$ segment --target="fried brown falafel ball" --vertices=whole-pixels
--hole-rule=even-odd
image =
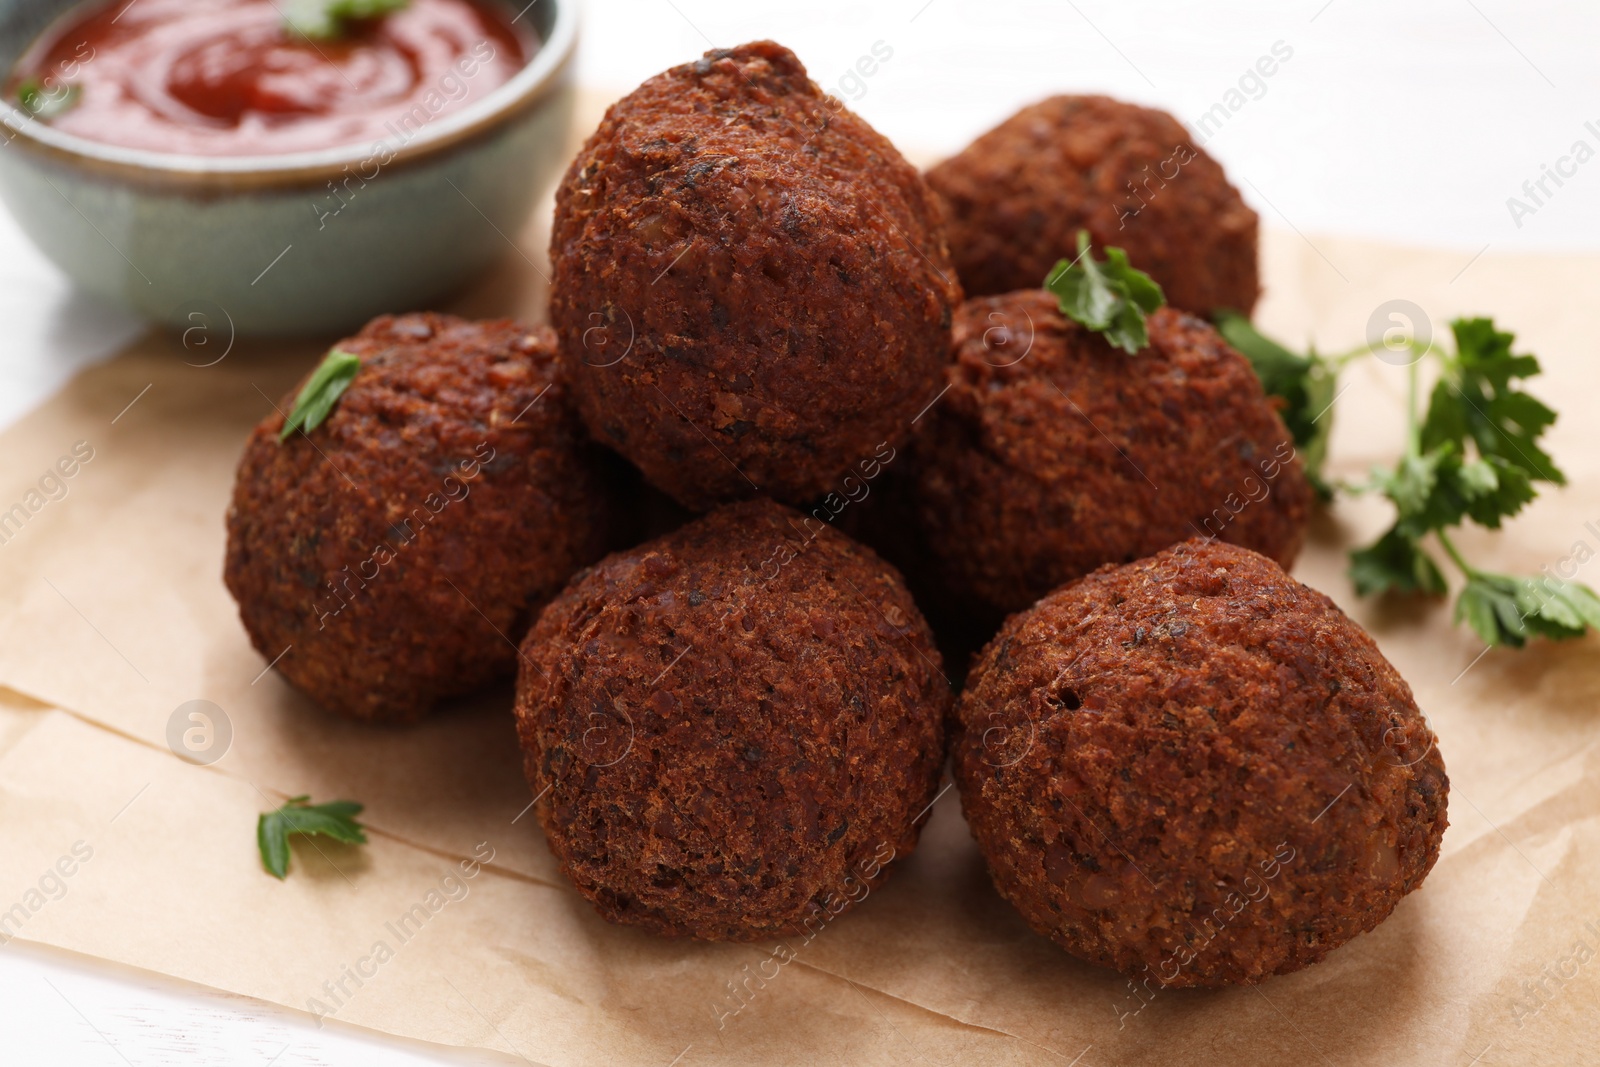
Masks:
[[[1073,954],[1159,987],[1247,984],[1304,967],[1383,920],[1433,867],[1445,827],[1448,780],[1433,736],[1407,686],[1366,634],[1324,596],[1290,579],[1275,563],[1246,549],[1196,539],[1133,564],[1102,569],[1008,620],[975,667],[958,710],[955,768],[965,813],[999,891],[1034,928]]]
[[[949,390],[931,410],[915,446],[917,512],[925,539],[954,595],[998,614],[1021,610],[1052,589],[1106,563],[1127,562],[1194,536],[1215,537],[1262,552],[1289,568],[1303,543],[1313,496],[1290,437],[1250,366],[1210,325],[1177,310],[1162,308],[1148,317],[1150,345],[1131,356],[1064,316],[1054,295],[1034,290],[968,301],[957,312],[954,334],[955,359],[946,372]]]
[[[574,391],[591,433],[638,465],[653,483],[695,510],[758,493],[798,504],[824,494],[838,476],[885,442],[898,443],[939,389],[953,307],[962,297],[944,240],[942,209],[919,175],[884,137],[818,89],[792,51],[767,41],[719,51],[650,79],[614,106],[577,156],[558,192],[552,240],[552,321],[575,364]]]
[[[363,719],[417,719],[442,698],[469,691],[514,670],[516,651],[503,634],[520,634],[538,608],[579,568],[603,554],[607,505],[596,455],[569,406],[552,332],[506,321],[474,323],[443,314],[381,316],[337,348],[361,357],[361,367],[322,426],[278,441],[299,386],[254,430],[240,462],[228,522],[225,578],[253,644],[294,686],[331,711]]]
[[[1187,131],[1168,113],[1097,96],[1057,96],[1026,108],[974,141],[966,150],[928,171],[928,182],[946,200],[951,213],[950,243],[961,281],[969,296],[996,294],[1039,286],[1062,256],[1071,257],[1079,229],[1088,229],[1094,245],[1122,247],[1134,265],[1162,284],[1170,304],[1205,316],[1222,307],[1250,313],[1258,297],[1257,218],[1214,160],[1194,145]]]
[[[816,929],[865,896],[914,845],[943,767],[943,722],[950,696],[929,631],[896,572],[869,551],[823,524],[765,500],[730,505],[632,551],[613,555],[580,575],[545,609],[524,644],[516,707],[525,768],[547,838],[565,873],[605,918],[671,936],[744,941]]]

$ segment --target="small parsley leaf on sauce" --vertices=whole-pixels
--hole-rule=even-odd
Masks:
[[[17,88],[17,99],[22,109],[41,121],[49,121],[67,112],[77,104],[82,94],[81,86],[73,84],[61,85],[53,90],[46,89],[39,80],[30,78],[22,82]]]
[[[336,39],[343,35],[349,22],[378,18],[407,7],[409,0],[289,0],[284,6],[285,21],[288,31],[314,41]]]

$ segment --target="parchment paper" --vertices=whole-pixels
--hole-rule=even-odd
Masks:
[[[600,922],[558,873],[527,806],[505,691],[491,693],[410,729],[367,728],[326,719],[290,690],[250,648],[220,580],[224,509],[246,432],[325,347],[318,343],[231,346],[221,323],[204,335],[146,337],[110,363],[88,371],[0,438],[0,512],[20,501],[81,441],[93,452],[0,548],[0,931],[424,1041],[488,1047],[543,1064],[920,1063],[1467,1064],[1577,1063],[1596,1056],[1600,960],[1600,641],[1488,651],[1439,604],[1357,601],[1344,575],[1344,550],[1386,525],[1381,503],[1342,503],[1318,520],[1296,576],[1331,595],[1370,631],[1411,684],[1438,734],[1452,783],[1449,830],[1438,866],[1385,924],[1308,970],[1253,988],[1135,995],[1118,975],[1077,962],[1028,931],[991,889],[952,792],[939,800],[918,852],[863,903],[780,964],[771,945],[721,946],[669,942]],[[1287,342],[1337,350],[1361,340],[1374,308],[1399,297],[1427,308],[1439,333],[1455,313],[1493,313],[1547,368],[1533,388],[1562,412],[1549,444],[1570,477],[1497,535],[1462,535],[1462,548],[1488,566],[1529,573],[1570,560],[1580,579],[1599,585],[1600,515],[1600,375],[1591,353],[1600,317],[1586,291],[1600,275],[1600,258],[1406,250],[1273,229],[1264,244],[1268,296],[1258,321]],[[294,794],[362,799],[374,841],[364,849],[298,844],[286,883],[261,873],[253,839],[256,814]],[[1333,473],[1353,478],[1400,448],[1404,371],[1373,361],[1354,369],[1337,404]],[[541,225],[454,311],[540,317]],[[234,735],[225,756],[208,767],[179,760],[166,742],[174,709],[199,698],[222,707]]]

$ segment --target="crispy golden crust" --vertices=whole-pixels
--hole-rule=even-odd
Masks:
[[[273,413],[256,426],[240,462],[228,523],[225,578],[253,644],[292,683],[328,710],[363,719],[415,720],[438,701],[512,672],[517,654],[504,634],[520,635],[531,616],[577,569],[603,553],[607,505],[595,456],[569,406],[550,330],[529,330],[509,321],[475,323],[440,314],[379,317],[338,347],[363,357],[363,366],[326,421],[308,438],[299,432],[279,444],[283,413]],[[298,384],[277,406],[287,413],[299,391]]]
[[[762,499],[728,506],[640,548],[611,556],[580,575],[546,608],[524,643],[516,709],[527,774],[551,849],[581,893],[610,921],[638,925],[664,935],[742,941],[812,930],[866,894],[884,875],[890,859],[910,854],[943,766],[943,723],[950,695],[928,630],[893,568],[831,528]]]
[[[1222,307],[1250,313],[1258,297],[1257,220],[1216,162],[1193,145],[1187,131],[1168,114],[1099,96],[1057,96],[1027,107],[927,174],[928,181],[950,206],[950,242],[960,278],[969,296],[994,294],[1040,286],[1058,259],[1073,256],[1077,230],[1087,228],[1095,245],[1124,247],[1133,263],[1163,286],[1170,304],[1205,316]]]
[[[1034,290],[969,301],[958,310],[954,330],[955,362],[946,370],[950,389],[931,411],[916,444],[917,507],[926,540],[954,594],[997,612],[1019,611],[1050,590],[1109,562],[1128,562],[1191,536],[1212,536],[1262,552],[1289,568],[1303,543],[1312,497],[1290,437],[1248,364],[1207,323],[1166,307],[1149,316],[1150,346],[1132,357],[1062,316],[1054,296]]]
[[[1365,633],[1324,596],[1288,578],[1273,562],[1246,549],[1194,540],[1127,566],[1106,567],[1010,619],[976,664],[956,714],[955,767],[965,812],[999,891],[1038,930],[1074,954],[1158,987],[1249,983],[1304,967],[1383,920],[1434,865],[1445,826],[1448,782],[1436,743],[1408,688]]]
[[[651,481],[692,509],[758,493],[799,503],[828,491],[835,478],[885,441],[898,442],[939,388],[952,310],[961,295],[944,241],[941,208],[914,168],[862,120],[823,96],[792,52],[768,41],[708,54],[651,79],[613,106],[575,159],[558,192],[552,240],[552,321],[575,364],[575,392],[593,435],[637,464]]]

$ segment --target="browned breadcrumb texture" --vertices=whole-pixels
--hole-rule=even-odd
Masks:
[[[946,200],[951,214],[950,243],[961,281],[969,296],[987,295],[1040,286],[1057,260],[1074,255],[1077,231],[1087,228],[1096,247],[1124,247],[1133,263],[1162,285],[1170,304],[1205,316],[1222,307],[1250,313],[1258,296],[1257,219],[1215,161],[1193,143],[1187,131],[1168,113],[1099,96],[1057,96],[1027,107],[928,173],[928,182]]]
[[[913,850],[943,767],[943,721],[950,695],[930,633],[895,570],[835,530],[769,501],[732,504],[646,545],[607,558],[578,577],[546,608],[524,643],[516,710],[527,775],[547,838],[565,873],[606,919],[669,935],[736,942],[817,930],[873,891],[892,863]]]
[[[1250,366],[1210,325],[1175,309],[1161,308],[1149,317],[1150,345],[1132,357],[1061,314],[1056,298],[1040,289],[969,301],[958,311],[954,330],[955,360],[947,370],[948,391],[929,413],[916,444],[917,511],[926,541],[954,595],[998,614],[1020,610],[1051,590],[1106,563],[1129,562],[1192,536],[1213,537],[1260,551],[1289,568],[1303,543],[1313,497],[1293,442]]]
[[[536,612],[574,572],[604,552],[607,505],[595,454],[569,404],[553,333],[507,321],[473,322],[434,313],[381,317],[336,347],[362,357],[362,366],[326,421],[308,436],[298,431],[280,444],[279,431],[300,390],[298,384],[254,430],[241,460],[229,514],[225,578],[253,644],[295,686],[330,711],[362,719],[415,720],[445,697],[462,694],[515,671],[515,642]]]
[[[977,663],[959,706],[954,765],[966,815],[1001,895],[1038,931],[1078,957],[1116,969],[1150,988],[1253,983],[1306,966],[1381,922],[1434,865],[1445,826],[1448,782],[1436,742],[1408,687],[1367,636],[1326,597],[1292,580],[1271,560],[1242,548],[1196,539],[1130,565],[1104,568],[1009,619]]]
[[[692,509],[756,494],[802,503],[830,489],[833,480],[884,442],[898,443],[939,389],[953,307],[962,298],[944,239],[942,209],[919,175],[886,139],[817,88],[792,52],[770,41],[706,53],[704,58],[654,77],[613,106],[579,153],[558,190],[552,240],[552,321],[575,362],[575,392],[592,434],[637,464],[652,482]]]

